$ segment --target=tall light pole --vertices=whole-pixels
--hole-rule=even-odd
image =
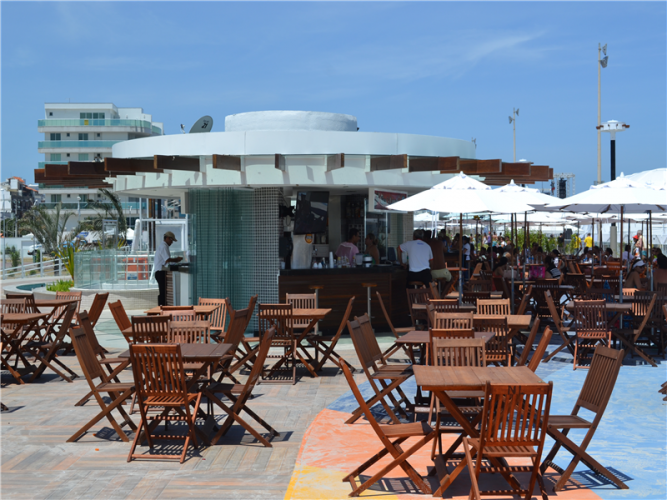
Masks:
[[[601,68],[606,68],[608,63],[607,50],[607,44],[601,47],[598,43],[598,107],[597,126],[598,130],[597,135],[597,184],[601,184],[602,180],[601,173],[601,135],[600,131],[601,121]],[[601,52],[603,52],[605,57],[601,59]]]
[[[598,126],[598,135],[602,132],[606,132],[610,133],[610,180],[615,180],[616,176],[616,156],[615,137],[617,132],[621,132],[630,127],[629,125],[615,120],[611,120]],[[621,255],[620,251],[617,254],[617,233],[616,224],[612,223],[610,230],[610,241],[612,250],[615,255]]]
[[[513,126],[513,160],[516,164],[516,125],[515,127],[516,122],[516,118],[519,114],[519,110],[518,108],[514,109],[513,107],[513,115],[509,117],[509,123],[514,125]]]

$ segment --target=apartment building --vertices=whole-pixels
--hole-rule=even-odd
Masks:
[[[38,132],[44,136],[38,144],[38,152],[45,155],[44,161],[39,163],[39,168],[44,168],[45,164],[66,164],[71,161],[84,162],[103,162],[105,157],[112,157],[112,146],[119,142],[165,134],[162,122],[153,122],[151,114],[145,114],[142,108],[120,108],[111,103],[46,103],[44,107],[45,113],[44,119],[38,120]],[[40,186],[39,192],[45,196],[45,205],[50,208],[61,202],[63,209],[74,211],[76,215],[67,222],[68,230],[77,224],[78,220],[92,214],[93,210],[88,208],[88,203],[102,197],[98,190],[81,187]],[[137,217],[140,209],[139,198],[121,196],[121,201],[130,223]]]

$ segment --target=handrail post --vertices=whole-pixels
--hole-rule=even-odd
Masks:
[[[25,269],[22,249],[22,246],[20,251],[21,269],[21,277],[24,278],[25,278]]]
[[[39,261],[40,267],[40,277],[42,277],[44,276],[43,263],[43,252],[44,251],[40,250],[40,263]]]

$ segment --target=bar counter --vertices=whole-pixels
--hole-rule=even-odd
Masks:
[[[378,286],[371,288],[372,300],[371,304],[372,324],[376,331],[389,332],[389,328],[375,293],[379,291],[385,306],[395,327],[409,326],[411,322],[407,302],[406,288],[407,270],[396,266],[375,266],[370,268],[358,267],[353,268],[299,269],[281,270],[279,280],[279,294],[281,303],[285,301],[287,293],[314,293],[308,286],[317,285],[324,287],[319,292],[319,308],[332,308],[332,313],[319,323],[319,330],[326,334],[334,334],[338,329],[350,297],[356,297],[350,318],[363,315],[367,310],[367,289],[362,287],[362,283],[374,283]]]

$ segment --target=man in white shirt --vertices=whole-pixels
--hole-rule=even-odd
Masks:
[[[170,263],[176,263],[181,261],[183,257],[171,258],[169,248],[173,242],[177,241],[173,232],[169,231],[165,233],[163,241],[156,250],[154,258],[154,272],[155,278],[158,283],[159,292],[158,297],[158,306],[166,306],[166,266]]]
[[[403,261],[403,252],[407,255],[408,265],[407,263],[408,270],[407,283],[415,281],[419,281],[426,285],[432,281],[430,267],[433,260],[433,254],[430,246],[423,241],[424,235],[424,231],[420,229],[414,231],[412,241],[408,241],[400,245],[398,249],[398,258],[404,268],[406,265]]]

